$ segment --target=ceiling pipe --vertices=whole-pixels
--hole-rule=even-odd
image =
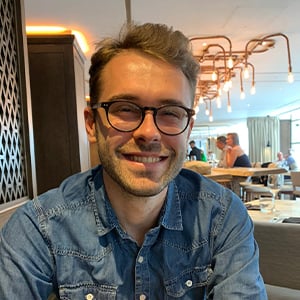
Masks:
[[[125,4],[126,16],[126,21],[127,25],[130,25],[132,21],[131,14],[131,0],[125,0]]]

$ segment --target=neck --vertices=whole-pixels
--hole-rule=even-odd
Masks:
[[[138,245],[142,245],[145,235],[149,230],[157,225],[157,224],[161,209],[164,203],[167,191],[167,187],[157,195],[146,197],[136,196],[126,191],[122,188],[110,177],[106,173],[106,177],[104,174],[104,181],[107,194],[111,204],[116,214],[120,224],[124,231],[137,241]]]

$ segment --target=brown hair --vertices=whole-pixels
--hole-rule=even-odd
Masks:
[[[222,143],[225,144],[226,144],[226,137],[224,136],[219,136],[218,138],[217,136],[217,141]]]
[[[232,137],[233,143],[235,145],[239,145],[239,137],[237,133],[228,133],[227,136],[231,135],[230,136]]]
[[[191,101],[193,105],[194,100],[197,78],[200,68],[199,64],[193,56],[188,38],[183,35],[180,31],[175,31],[170,27],[160,24],[145,23],[147,24],[139,25],[132,24],[123,26],[120,32],[119,37],[115,39],[111,38],[107,38],[98,43],[96,51],[92,56],[91,61],[91,65],[89,71],[90,77],[89,81],[90,93],[90,103],[92,105],[98,102],[101,94],[101,73],[106,64],[115,56],[125,50],[134,49],[148,54],[154,57],[162,60],[176,67],[181,70],[188,80],[190,85],[192,98]]]

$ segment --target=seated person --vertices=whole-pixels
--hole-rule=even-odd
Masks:
[[[273,163],[276,164],[277,167],[287,168],[288,170],[288,165],[286,159],[285,161],[284,156],[282,152],[278,152],[277,155],[277,160]]]
[[[218,167],[223,167],[223,168],[227,166],[226,161],[226,150],[227,152],[226,137],[224,136],[220,136],[217,138],[216,145],[219,150],[221,150],[221,155],[219,160]]]
[[[297,164],[293,156],[292,155],[293,149],[289,149],[288,152],[288,153],[286,157],[286,162],[288,166],[289,170],[297,170],[298,166],[297,168]]]
[[[237,167],[251,167],[251,165],[250,161],[248,157],[242,149],[239,144],[239,138],[237,133],[228,133],[227,135],[226,142],[227,146],[226,157],[226,163],[228,168]]]
[[[206,156],[205,155],[203,150],[196,147],[195,141],[193,139],[189,144],[191,148],[191,150],[189,154],[190,160],[192,160],[192,157],[195,156],[197,161],[202,161],[206,162],[207,160]]]

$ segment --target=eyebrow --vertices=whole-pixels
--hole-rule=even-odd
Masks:
[[[113,101],[122,99],[134,102],[138,102],[142,100],[141,98],[128,94],[121,94],[113,96],[110,98],[106,100],[109,101]],[[187,105],[183,103],[179,100],[171,98],[167,98],[163,99],[157,99],[158,104],[161,105],[168,105],[172,104],[176,105],[187,106]]]

